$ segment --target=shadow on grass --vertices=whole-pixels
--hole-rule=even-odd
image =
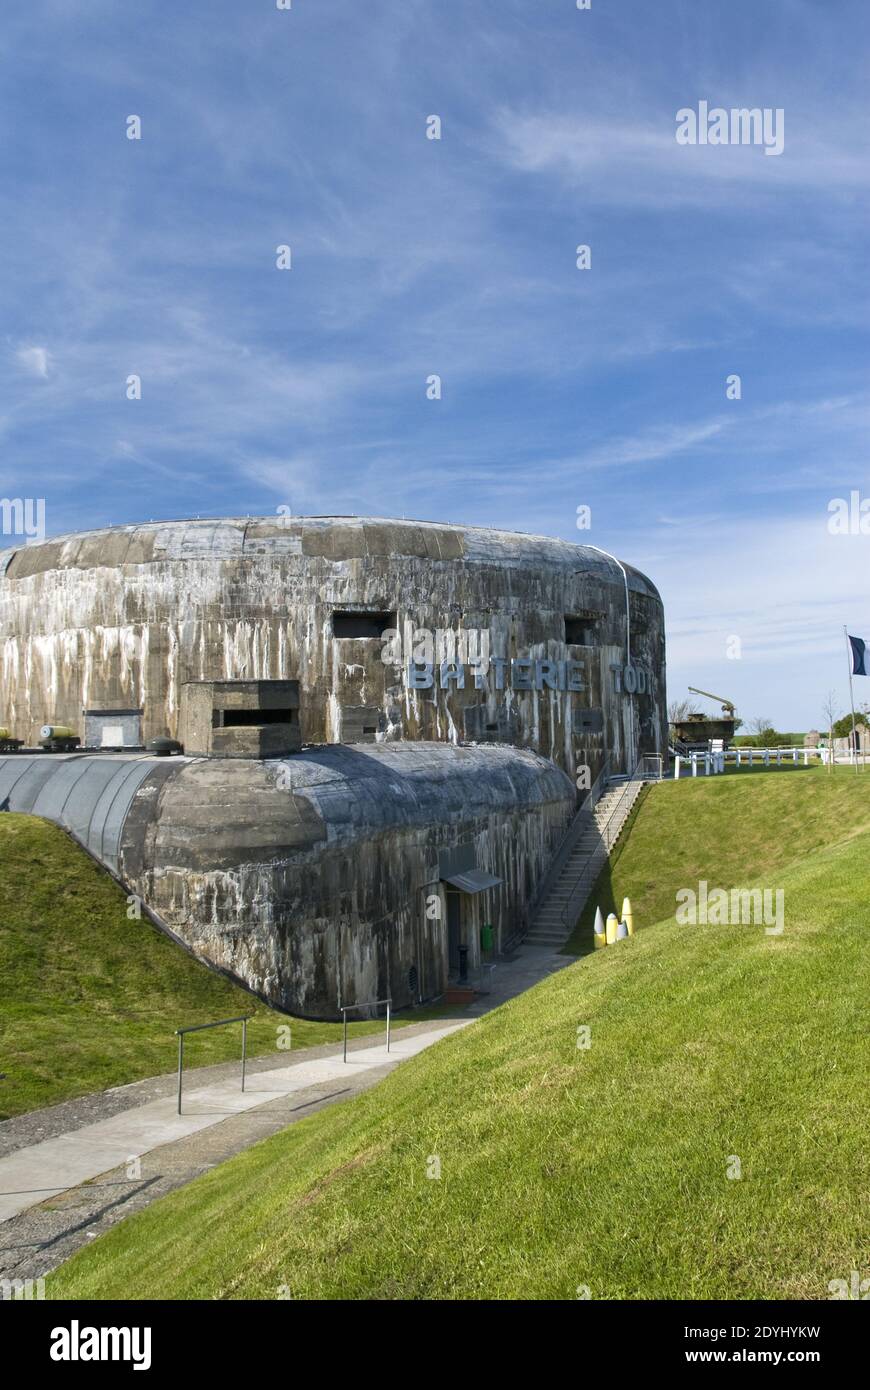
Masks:
[[[594,951],[593,930],[596,909],[599,905],[605,920],[610,911],[620,915],[621,902],[615,903],[613,885],[614,871],[628,839],[637,816],[649,793],[650,788],[647,784],[639,794],[623,827],[616,847],[605,861],[590,891],[579,919],[561,954],[584,956]]]
[[[594,951],[593,928],[596,908],[600,906],[604,918],[611,912],[621,916],[622,896],[615,890],[614,883],[620,858],[628,842],[636,818],[653,784],[648,784],[643,790],[633,808],[621,833],[617,846],[605,862],[588,896],[584,907],[571,935],[562,950],[562,954],[584,956]],[[712,781],[715,785],[726,779],[732,783],[734,779],[767,778],[775,774],[798,773],[821,775],[823,770],[818,765],[789,762],[779,764],[755,762],[751,768],[745,764],[739,769],[728,765],[724,773],[707,776],[701,770],[696,778],[684,767],[679,781]]]

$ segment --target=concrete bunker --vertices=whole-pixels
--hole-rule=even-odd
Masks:
[[[44,816],[63,826],[150,908],[159,922],[200,957],[233,975],[273,1005],[304,1017],[337,1018],[340,1006],[392,996],[396,1008],[441,996],[458,968],[461,946],[472,974],[481,964],[480,926],[492,923],[496,951],[522,938],[535,894],[574,810],[574,787],[560,769],[526,749],[390,744],[351,748],[341,745],[311,749],[282,760],[155,758],[145,755],[10,755],[0,758],[0,802],[9,809]],[[463,894],[469,907],[456,919],[450,894]]]
[[[83,710],[141,710],[140,743],[162,736],[180,740],[184,686],[212,682],[298,682],[299,744],[483,740],[533,748],[576,779],[580,767],[628,772],[642,753],[667,753],[663,610],[656,588],[643,574],[588,545],[474,527],[362,517],[272,517],[150,523],[67,536],[15,549],[0,556],[0,725],[32,746],[42,725],[56,723],[82,732]],[[416,688],[409,674],[419,661],[430,662],[439,677],[430,688]],[[445,662],[464,664],[464,679],[439,679]],[[601,713],[593,725],[576,716],[589,709]],[[265,756],[276,745],[265,735],[258,744]]]
[[[178,727],[179,739],[187,753],[194,756],[253,758],[279,757],[298,750],[301,746],[298,681],[225,681],[186,682],[181,688],[181,706]]]
[[[396,1006],[435,997],[463,970],[479,966],[483,935],[496,952],[523,937],[535,895],[578,801],[601,771],[629,774],[643,754],[667,752],[663,609],[656,587],[642,574],[592,546],[472,527],[362,517],[279,517],[150,523],[61,537],[0,554],[0,800],[62,823],[146,903],[167,930],[277,1006],[311,1017],[335,1017],[339,1005],[392,995]],[[84,752],[34,755],[30,750],[46,725],[69,733],[49,746],[66,751],[84,736]],[[184,745],[184,756],[158,758],[131,751],[154,741]]]

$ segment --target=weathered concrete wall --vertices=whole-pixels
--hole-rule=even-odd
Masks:
[[[144,708],[143,737],[177,736],[180,686],[190,680],[299,679],[301,738],[305,744],[372,738],[462,741],[495,724],[495,737],[532,747],[570,772],[585,761],[596,771],[606,753],[615,771],[626,766],[628,745],[640,753],[667,749],[663,613],[658,593],[644,576],[628,567],[632,627],[631,662],[648,673],[648,691],[630,695],[618,691],[612,665],[626,665],[624,584],[618,566],[590,548],[542,538],[473,528],[355,518],[266,519],[133,525],[25,546],[0,561],[0,655],[0,721],[29,743],[47,721],[82,727],[83,708]],[[384,664],[379,640],[333,637],[332,612],[359,608],[395,612],[403,632],[428,629],[436,635],[436,661],[450,657],[457,629],[485,631],[492,656],[582,661],[582,691],[509,689],[418,691],[407,689],[402,670]],[[590,613],[591,645],[565,645],[564,616]]]
[[[226,682],[186,682],[181,687],[178,737],[189,755],[253,758],[272,758],[299,751],[301,742],[298,714],[298,681],[230,681]],[[268,718],[273,714],[281,717],[273,721]]]
[[[479,958],[478,925],[493,922],[498,947],[525,927],[528,906],[574,808],[574,785],[553,764],[528,751],[505,747],[456,748],[441,743],[321,747],[274,762],[211,759],[159,759],[119,755],[57,757],[18,755],[0,758],[0,806],[46,816],[69,829],[195,951],[279,1006],[306,1017],[338,1017],[338,1005],[392,996],[396,1007],[441,994],[447,981],[445,886],[439,880],[439,850],[471,841],[477,865],[504,882],[466,902],[464,933],[472,969]]]

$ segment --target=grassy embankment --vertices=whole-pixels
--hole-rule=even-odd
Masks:
[[[641,795],[655,798],[646,811],[641,800],[609,862],[605,865],[567,949],[573,954],[592,950],[592,928],[596,905],[619,916],[624,895],[631,899],[636,924],[652,924],[673,913],[675,888],[707,881],[710,888],[738,886],[778,872],[807,853],[843,838],[855,829],[870,824],[870,777],[845,766],[833,769],[785,765],[780,768],[733,771],[714,777],[687,778],[659,785]]]
[[[645,798],[613,876],[619,892],[630,890],[641,926],[636,936],[582,960],[405,1065],[371,1092],[310,1117],[240,1155],[117,1227],[79,1253],[48,1281],[49,1297],[148,1299],[245,1298],[521,1298],[702,1298],[825,1299],[829,1280],[867,1276],[870,1251],[868,1092],[870,785],[845,770],[655,786]],[[757,926],[676,926],[674,892],[700,879],[727,888],[755,883],[785,892],[785,931],[773,937]]]
[[[298,1020],[271,1010],[249,993],[197,961],[144,919],[128,920],[125,895],[113,879],[59,828],[37,817],[8,813],[0,815],[0,1057],[0,1118],[172,1070],[176,1054],[175,1028],[254,1012],[247,1029],[250,1057],[276,1050],[279,1026],[291,1025],[292,1049],[340,1039],[341,1025]],[[241,1027],[237,1025],[198,1033],[186,1042],[186,1066],[192,1068],[240,1057]],[[383,1031],[382,1022],[353,1023],[348,1030],[355,1035]],[[396,1023],[415,1021],[427,1015],[411,1013]]]

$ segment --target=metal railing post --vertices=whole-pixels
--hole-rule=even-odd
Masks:
[[[183,1043],[185,1034],[189,1032],[203,1031],[216,1027],[238,1022],[243,1023],[241,1090],[245,1091],[246,1067],[246,1032],[248,1019],[254,1016],[238,1016],[228,1019],[216,1021],[212,1023],[186,1027],[174,1030],[179,1040],[178,1055],[177,1108],[177,1114],[182,1114]]]
[[[381,1005],[386,1005],[387,1013],[386,1017],[387,1025],[387,1051],[390,1052],[391,1004],[391,996],[384,999],[379,999],[361,1002],[353,1005],[339,1006],[343,1019],[343,1061],[347,1063],[347,1048],[348,1012],[353,1009],[361,1009],[371,1007],[377,1007]]]
[[[534,896],[529,905],[529,922],[533,921],[539,909],[551,890],[574,847],[585,829],[592,823],[595,808],[603,793],[612,759],[607,758],[581,806],[576,810],[552,856],[546,872],[542,876]]]
[[[622,823],[617,829],[617,815],[628,797],[628,808],[623,819],[623,824],[630,813],[634,803],[630,795],[633,788],[644,783],[643,758],[641,758],[623,786],[616,804],[612,807],[604,824],[599,830],[599,842],[588,854],[579,878],[567,902],[562,910],[562,922],[566,924],[574,913],[574,904],[580,900],[581,890],[590,888],[602,863],[606,860],[618,834],[621,833]]]

